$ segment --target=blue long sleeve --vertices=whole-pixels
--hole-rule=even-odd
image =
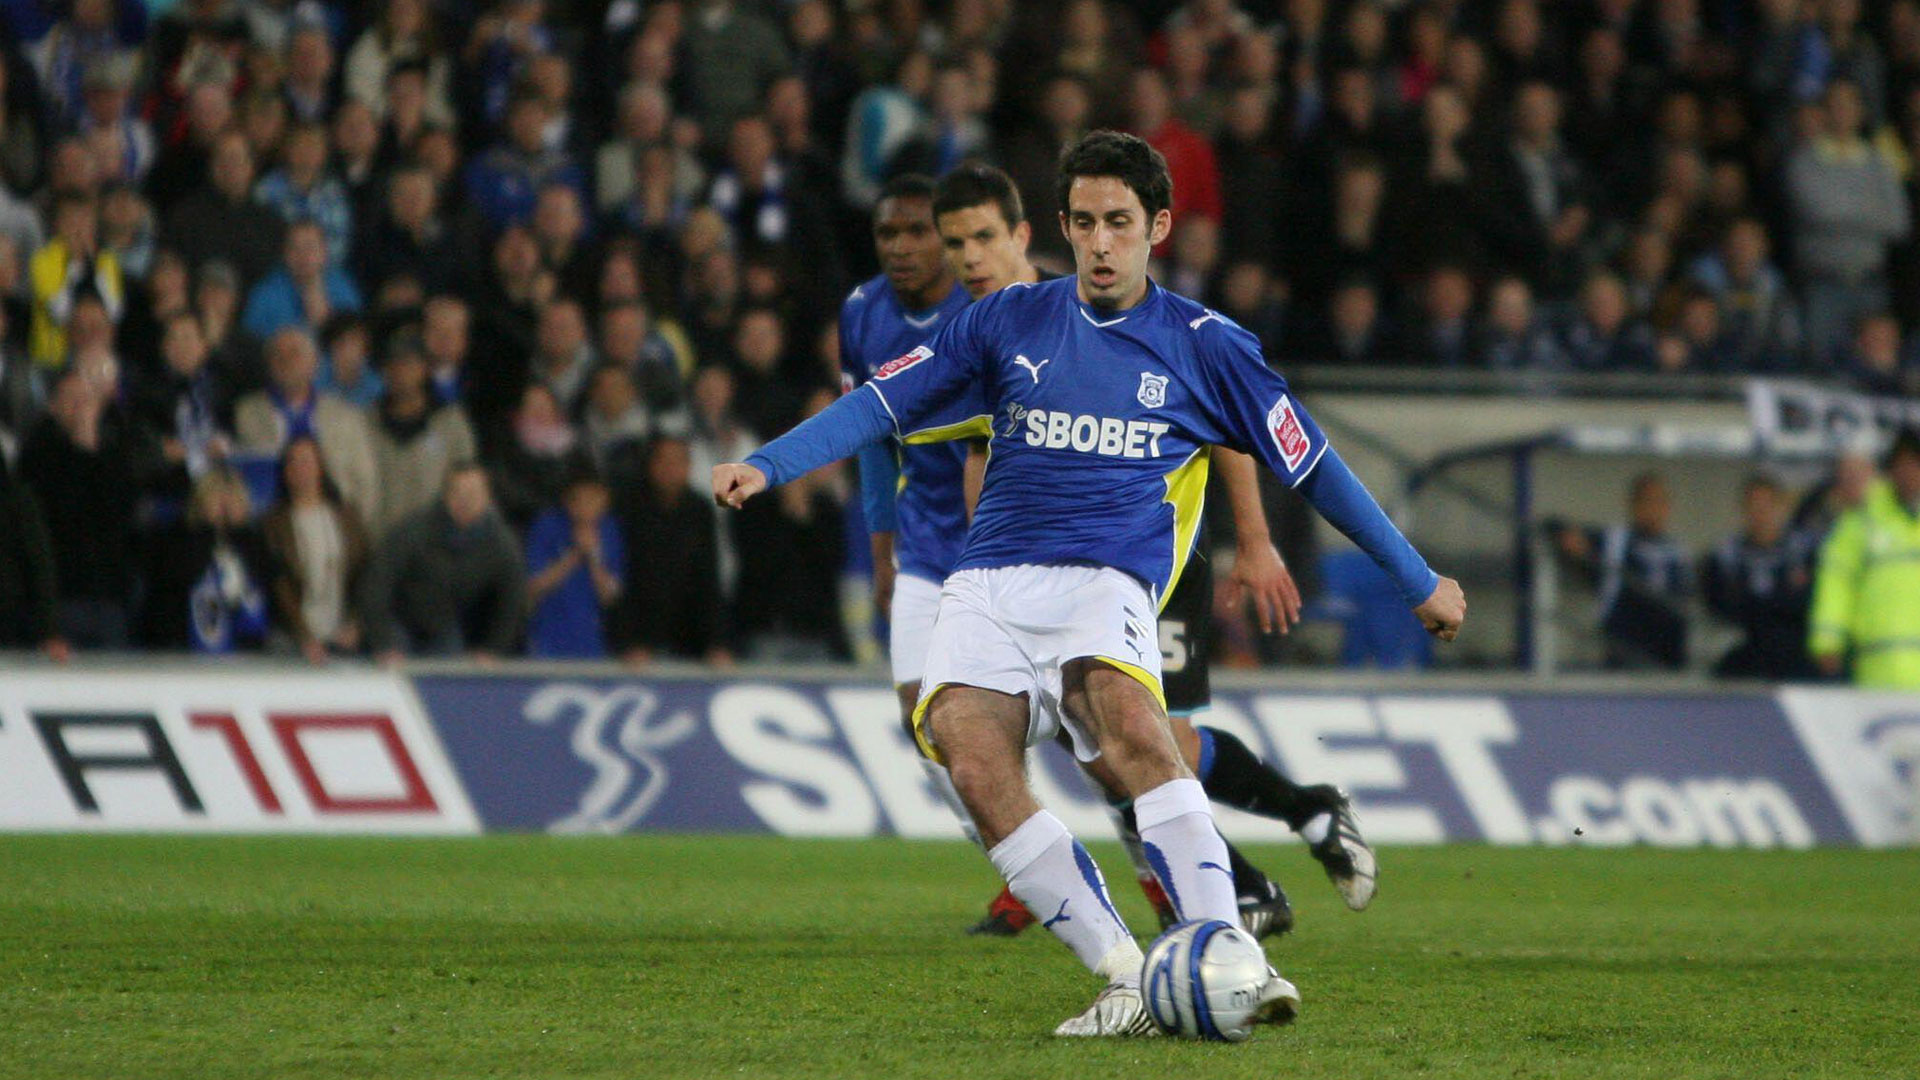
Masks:
[[[1320,514],[1369,555],[1388,574],[1410,609],[1419,605],[1429,598],[1439,579],[1336,452],[1329,445],[1317,465],[1296,488]]]
[[[897,531],[896,498],[899,489],[900,467],[892,446],[885,441],[866,446],[858,455],[863,510],[869,531],[877,533],[891,533]]]
[[[778,486],[815,469],[846,458],[894,431],[893,418],[876,390],[869,384],[843,396],[822,411],[750,455],[746,463],[759,468],[767,477],[769,487]]]

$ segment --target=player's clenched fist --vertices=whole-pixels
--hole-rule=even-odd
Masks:
[[[1466,611],[1466,602],[1459,583],[1454,579],[1441,577],[1432,594],[1414,612],[1428,632],[1444,641],[1454,640],[1464,619]]]
[[[712,489],[715,502],[720,506],[738,509],[752,496],[767,489],[767,478],[759,468],[745,464],[720,464],[712,469]]]

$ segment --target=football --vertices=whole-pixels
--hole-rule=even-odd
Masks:
[[[1220,920],[1196,920],[1179,924],[1165,931],[1148,950],[1142,972],[1142,992],[1151,1018],[1162,1034],[1215,1041],[1243,1041],[1250,1035],[1263,987],[1273,975],[1261,945],[1240,928]]]

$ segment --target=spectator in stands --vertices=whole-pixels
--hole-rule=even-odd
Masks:
[[[423,308],[422,339],[429,370],[429,380],[434,399],[441,404],[461,403],[466,396],[467,362],[470,345],[470,308],[458,295],[434,295]]]
[[[788,72],[790,62],[785,41],[778,28],[753,11],[745,10],[734,0],[702,0],[689,16],[683,40],[688,95],[693,116],[710,138],[720,136],[738,118],[755,110],[773,81]]]
[[[1715,674],[1727,678],[1756,678],[1776,681],[1805,678],[1814,672],[1807,655],[1807,627],[1815,544],[1807,535],[1787,530],[1785,493],[1777,480],[1763,474],[1747,479],[1741,493],[1742,531],[1726,539],[1709,557],[1705,570],[1705,595],[1711,611],[1742,629],[1744,638],[1715,664]]]
[[[359,312],[364,305],[360,291],[346,270],[330,261],[325,233],[319,222],[297,221],[286,229],[282,264],[251,289],[241,323],[255,338],[268,339],[284,327],[296,327],[316,332],[336,313]]]
[[[1671,327],[1656,340],[1655,361],[1657,370],[1667,373],[1717,373],[1735,370],[1738,364],[1738,355],[1731,340],[1721,329],[1718,305],[1710,293],[1696,287],[1689,287],[1679,293]]]
[[[537,382],[526,385],[510,420],[510,429],[494,456],[489,469],[501,511],[516,530],[524,531],[539,512],[560,502],[564,477],[592,464],[549,386]]]
[[[618,488],[617,511],[623,532],[634,551],[647,553],[628,562],[625,595],[622,612],[624,657],[629,664],[643,664],[658,656],[702,658],[713,664],[730,660],[723,633],[714,507],[692,489],[689,448],[685,440],[665,435],[649,445],[645,483]],[[772,598],[756,597],[754,603],[767,602]]]
[[[1548,295],[1564,295],[1581,273],[1581,249],[1594,224],[1584,171],[1565,147],[1560,133],[1562,113],[1559,93],[1548,83],[1535,80],[1520,84],[1513,101],[1511,137],[1495,146],[1476,167],[1472,185],[1492,257],[1501,269],[1524,276],[1532,287]]]
[[[1357,366],[1401,362],[1402,354],[1392,327],[1382,312],[1379,290],[1375,283],[1363,277],[1343,282],[1333,293],[1324,323],[1318,333],[1302,343],[1302,358],[1308,362]]]
[[[1769,259],[1770,241],[1760,220],[1745,216],[1734,221],[1725,232],[1718,251],[1700,257],[1690,270],[1693,282],[1708,291],[1718,303],[1721,322],[1741,366],[1750,371],[1772,370],[1787,365],[1799,349],[1800,328],[1797,307],[1778,268]]]
[[[126,280],[142,280],[148,275],[158,248],[158,232],[150,205],[134,188],[124,185],[108,187],[102,200],[99,226],[101,250],[112,254]]]
[[[198,319],[191,312],[178,312],[165,325],[162,349],[164,366],[135,394],[134,413],[145,437],[161,448],[162,471],[148,481],[150,489],[183,501],[199,479],[226,461],[232,451],[232,396],[223,376],[208,364],[210,354]]]
[[[528,91],[516,94],[506,114],[505,140],[473,159],[464,172],[465,190],[472,206],[490,224],[497,228],[530,220],[540,191],[552,183],[570,186],[585,200],[585,181],[582,172],[565,151],[548,147],[544,131],[554,115],[546,101]]]
[[[1687,625],[1684,606],[1693,589],[1690,558],[1670,535],[1671,499],[1665,480],[1656,473],[1644,473],[1633,480],[1628,508],[1629,521],[1599,529],[1557,527],[1559,550],[1593,575],[1598,593],[1600,627],[1605,641],[1605,666],[1616,669],[1661,668],[1679,670],[1685,666],[1687,653]]]
[[[735,631],[746,654],[760,660],[849,660],[852,651],[839,610],[839,579],[846,551],[838,470],[830,467],[802,477],[782,489],[791,493],[770,501],[756,514],[741,514],[736,526],[741,564],[734,614]],[[822,389],[806,402],[809,416],[825,406],[832,394]]]
[[[756,308],[740,313],[732,337],[732,353],[734,358],[735,398],[748,425],[761,440],[770,439],[788,429],[797,420],[802,401],[802,391],[782,370],[787,347],[785,329],[777,313],[765,308]]]
[[[313,339],[304,331],[289,326],[276,333],[268,344],[269,387],[242,398],[235,407],[235,433],[243,451],[279,457],[293,438],[311,437],[317,440],[329,474],[363,521],[377,521],[380,511],[380,479],[366,414],[351,404],[315,389],[319,355]]]
[[[402,64],[415,63],[424,67],[427,121],[440,125],[451,125],[455,120],[450,94],[452,65],[446,51],[434,8],[425,0],[389,0],[380,9],[377,20],[360,34],[345,58],[343,87],[346,95],[368,106],[376,116],[385,117],[387,106],[386,91],[390,74]]]
[[[527,537],[528,596],[532,609],[528,627],[528,654],[538,658],[597,659],[610,655],[608,625],[623,591],[627,564],[625,545],[619,525],[609,512],[610,494],[607,485],[592,471],[576,471],[566,482],[562,504],[545,509],[533,522]]]
[[[1165,77],[1157,68],[1138,68],[1131,77],[1127,130],[1145,139],[1166,158],[1173,181],[1174,200],[1173,211],[1177,220],[1190,221],[1195,218],[1208,218],[1218,224],[1222,211],[1219,171],[1212,144],[1175,116]],[[1155,253],[1165,255],[1168,245],[1164,244]]]
[[[282,254],[283,221],[276,212],[251,200],[255,175],[254,154],[245,133],[229,128],[213,140],[207,172],[195,176],[195,190],[173,205],[165,220],[163,236],[168,246],[180,252],[196,271],[213,259],[228,263],[235,270],[240,288],[245,289],[266,276]],[[209,182],[200,184],[199,175],[207,176]]]
[[[31,258],[30,271],[34,311],[30,350],[35,362],[50,369],[65,365],[69,356],[67,326],[74,313],[76,302],[84,295],[99,299],[110,319],[116,321],[125,308],[125,287],[117,257],[110,251],[102,251],[97,243],[98,207],[93,199],[76,195],[59,198],[54,209],[54,236]]]
[[[134,581],[133,548],[138,489],[131,445],[118,425],[103,422],[108,401],[83,371],[67,370],[56,380],[48,408],[22,449],[17,470],[44,514],[57,570],[56,636],[81,648],[123,649],[130,643],[130,606]]]
[[[1911,218],[1906,193],[1900,183],[1898,165],[1863,133],[1866,116],[1859,86],[1846,78],[1834,78],[1825,89],[1816,132],[1796,145],[1787,162],[1785,181],[1793,215],[1793,241],[1805,308],[1805,341],[1811,360],[1825,368],[1853,322],[1865,313],[1887,307],[1889,296],[1885,275],[1889,245],[1909,233]]]
[[[432,502],[444,488],[449,471],[458,463],[474,460],[477,452],[475,436],[460,405],[438,403],[432,394],[424,347],[417,334],[407,331],[392,337],[386,346],[382,375],[385,391],[374,413],[372,451],[380,481],[380,513],[370,525],[371,534],[377,539],[405,518]]]
[[[1898,433],[1884,460],[1886,479],[1871,483],[1861,506],[1842,514],[1821,548],[1810,617],[1809,650],[1822,673],[1834,677],[1850,667],[1854,684],[1870,689],[1920,690],[1920,431],[1908,426]]]
[[[0,459],[10,463],[16,458],[22,441],[32,429],[44,406],[45,393],[43,376],[27,355],[12,344],[6,331],[10,328],[10,317],[4,308],[0,308]]]
[[[270,565],[270,587],[276,627],[310,663],[321,664],[330,656],[356,653],[362,638],[357,614],[358,588],[368,560],[369,540],[357,514],[343,500],[327,475],[318,444],[308,436],[291,440],[281,460],[282,497],[263,519],[262,530]]]
[[[479,466],[465,462],[449,471],[442,497],[402,521],[379,542],[367,574],[362,606],[368,649],[384,663],[396,663],[405,656],[466,656],[485,664],[512,652],[518,643],[526,611],[526,582],[519,543],[493,507],[487,474]]]
[[[349,259],[355,226],[353,209],[344,185],[328,173],[329,135],[324,125],[316,121],[294,125],[283,145],[283,164],[260,180],[254,190],[254,200],[276,211],[289,226],[305,221],[317,222],[324,234],[328,259],[338,265]]]
[[[1476,358],[1480,365],[1495,370],[1555,371],[1566,368],[1567,360],[1551,330],[1535,313],[1532,291],[1522,277],[1506,276],[1495,281],[1489,289],[1486,318],[1480,329]]]
[[[236,472],[221,467],[202,474],[195,482],[185,521],[159,531],[146,545],[147,564],[140,639],[146,647],[217,654],[257,649],[265,640],[268,623],[266,550],[259,529],[251,522],[252,510],[245,484]]]
[[[371,331],[365,320],[356,314],[347,313],[333,316],[321,331],[322,365],[315,384],[322,392],[336,396],[364,410],[370,410],[376,406],[384,392],[384,384],[372,361]]]
[[[546,384],[569,416],[577,417],[583,408],[590,374],[597,360],[589,336],[581,304],[570,297],[561,296],[554,299],[541,309],[538,317],[537,346],[532,361],[533,376]]]
[[[1561,346],[1576,370],[1604,372],[1647,371],[1654,366],[1652,331],[1645,325],[1631,318],[1626,290],[1619,277],[1607,271],[1596,271],[1588,277],[1581,291],[1579,313],[1563,335]]]
[[[870,86],[856,97],[851,105],[841,166],[842,195],[855,210],[870,210],[891,173],[892,160],[924,124],[924,103],[931,86],[934,64],[926,53],[915,48],[900,59],[891,81]]]
[[[1474,343],[1470,318],[1474,305],[1474,283],[1465,269],[1454,265],[1441,265],[1428,274],[1422,296],[1422,318],[1408,346],[1408,361],[1432,368],[1456,369],[1466,367],[1472,362]]]
[[[617,362],[601,361],[592,370],[578,429],[583,437],[585,447],[600,473],[616,487],[640,482],[645,469],[646,443],[653,430],[652,420],[640,400],[631,370]]]
[[[1865,393],[1897,397],[1913,393],[1920,388],[1920,375],[1902,354],[1899,327],[1892,315],[1884,311],[1867,314],[1858,321],[1851,347],[1841,357],[1841,370]]]
[[[54,549],[39,502],[5,454],[0,454],[0,610],[9,614],[0,624],[0,648],[37,648],[56,661],[64,663],[70,656],[70,646],[60,634],[56,615],[57,577]]]
[[[1383,210],[1388,180],[1381,160],[1361,151],[1346,154],[1334,167],[1331,218],[1317,236],[1291,245],[1290,278],[1300,302],[1314,309],[1322,306],[1341,282],[1362,278],[1384,284],[1397,271],[1389,247]]]
[[[238,276],[232,265],[220,259],[205,263],[195,276],[192,297],[192,310],[199,318],[210,352],[210,365],[226,373],[237,392],[259,388],[266,383],[263,345],[239,324],[242,297],[238,287]]]

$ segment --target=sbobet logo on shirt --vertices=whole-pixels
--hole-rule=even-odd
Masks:
[[[935,354],[929,347],[922,345],[905,354],[890,361],[878,368],[871,377],[876,381],[883,381],[889,379],[926,359],[930,359]]]

